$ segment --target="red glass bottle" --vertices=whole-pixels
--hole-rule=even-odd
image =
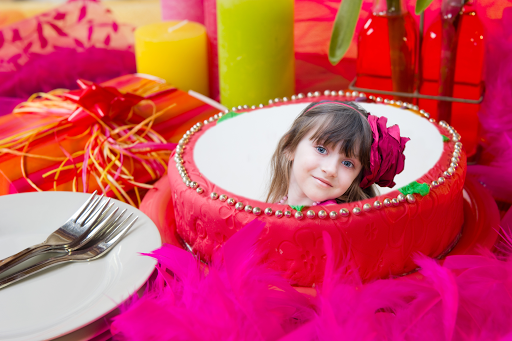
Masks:
[[[417,43],[418,31],[416,23],[410,12],[408,12],[403,0],[375,0],[372,13],[366,22],[358,37],[358,55],[356,71],[357,77],[356,86],[363,88],[392,91],[407,92],[414,92],[414,86],[417,52]],[[410,98],[405,100],[411,102]],[[392,96],[382,96],[390,98]]]
[[[456,26],[456,37],[453,42],[456,43],[455,72],[454,76],[452,96],[458,98],[479,99],[483,91],[483,76],[484,54],[485,48],[484,43],[485,37],[483,25],[479,19],[472,3],[467,3],[462,7]],[[442,34],[442,23],[440,17],[432,23],[425,33],[422,48],[422,59],[420,93],[428,95],[438,95],[440,90],[440,82]],[[468,155],[474,154],[477,146],[479,126],[477,113],[479,109],[479,104],[472,104],[453,102],[451,106],[451,114],[450,123],[460,134]],[[418,106],[430,113],[431,117],[438,119],[439,115],[438,109],[439,105],[438,101],[421,99]]]

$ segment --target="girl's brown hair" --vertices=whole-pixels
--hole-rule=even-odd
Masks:
[[[368,114],[364,109],[352,102],[338,102],[346,105],[340,105],[330,101],[323,104],[319,102],[312,103],[302,111],[293,123],[291,128],[280,140],[271,160],[272,176],[266,202],[279,202],[288,192],[291,170],[293,162],[289,158],[295,151],[299,143],[312,129],[317,128],[311,139],[316,143],[333,148],[340,145],[340,152],[349,157],[357,157],[362,165],[362,170],[345,193],[336,199],[337,203],[351,202],[365,199],[376,195],[374,185],[362,190],[359,185],[365,169],[369,169],[372,139],[372,131],[367,120]]]

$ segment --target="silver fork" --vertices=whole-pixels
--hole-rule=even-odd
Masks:
[[[0,274],[28,259],[45,252],[66,252],[80,248],[92,239],[105,226],[108,221],[105,217],[114,204],[109,204],[110,198],[102,202],[103,196],[97,198],[95,191],[84,204],[58,229],[48,236],[46,240],[42,243],[34,245],[23,250],[16,254],[6,258],[0,261]],[[117,210],[117,209],[109,215],[109,219]]]
[[[96,259],[106,254],[121,240],[138,218],[137,216],[130,222],[127,225],[127,222],[133,214],[131,214],[119,224],[120,216],[117,217],[114,222],[110,224],[109,231],[103,234],[101,238],[95,238],[91,243],[91,245],[83,249],[72,251],[65,255],[50,258],[33,265],[8,276],[0,280],[0,289],[1,289],[24,278],[50,267],[68,262],[83,261],[88,261]]]

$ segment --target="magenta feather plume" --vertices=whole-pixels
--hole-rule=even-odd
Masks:
[[[193,255],[177,247],[166,245],[149,255],[158,259],[158,275],[151,287],[140,299],[134,298],[123,308],[123,312],[115,318],[111,329],[117,338],[127,340],[146,340],[150,339],[171,340],[275,340],[297,327],[300,322],[308,320],[312,313],[308,300],[292,288],[277,272],[269,270],[261,263],[261,256],[257,252],[256,242],[264,225],[261,221],[253,221],[231,238],[215,256],[209,267],[196,260]]]
[[[317,286],[317,297],[308,299],[293,288],[275,271],[266,268],[256,242],[265,224],[254,220],[237,233],[214,255],[212,263],[206,266],[189,253],[177,247],[167,245],[149,255],[158,259],[158,276],[141,298],[133,297],[122,309],[122,313],[114,319],[111,330],[119,340],[273,340],[287,341],[332,340],[508,340],[512,335],[512,261],[508,253],[502,252],[500,258],[488,250],[482,250],[480,254],[449,256],[442,263],[419,254],[414,259],[420,268],[419,275],[363,283],[348,259],[342,258],[328,233],[324,232],[323,237],[327,255],[324,281]],[[504,245],[512,245],[509,232],[502,235]]]
[[[282,341],[297,340],[443,340],[506,340],[510,338],[512,329],[510,318],[512,311],[512,261],[508,258],[504,261],[499,259],[488,250],[484,250],[478,255],[450,256],[441,264],[437,261],[421,255],[415,256],[415,261],[420,268],[418,276],[393,279],[378,280],[371,283],[361,283],[356,271],[352,271],[346,261],[337,262],[333,253],[330,237],[324,233],[327,257],[324,282],[319,286],[314,318],[283,338]],[[506,243],[510,244],[510,237],[505,235]]]

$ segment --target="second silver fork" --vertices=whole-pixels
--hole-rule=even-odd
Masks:
[[[0,274],[17,265],[37,255],[47,252],[68,252],[82,247],[104,229],[110,219],[116,212],[117,208],[107,216],[113,205],[109,204],[111,199],[103,200],[103,196],[97,197],[95,191],[88,200],[58,229],[48,236],[48,238],[42,243],[34,245],[0,261]]]
[[[60,256],[47,259],[10,275],[6,278],[0,279],[0,289],[1,289],[24,278],[39,272],[49,267],[68,262],[83,261],[89,261],[101,257],[107,253],[121,240],[138,218],[136,216],[131,222],[127,222],[133,214],[131,214],[121,222],[119,222],[124,212],[124,210],[114,221],[109,223],[106,230],[102,231],[101,237],[97,236],[91,241],[89,246],[87,246],[83,249],[72,251],[65,255]]]

